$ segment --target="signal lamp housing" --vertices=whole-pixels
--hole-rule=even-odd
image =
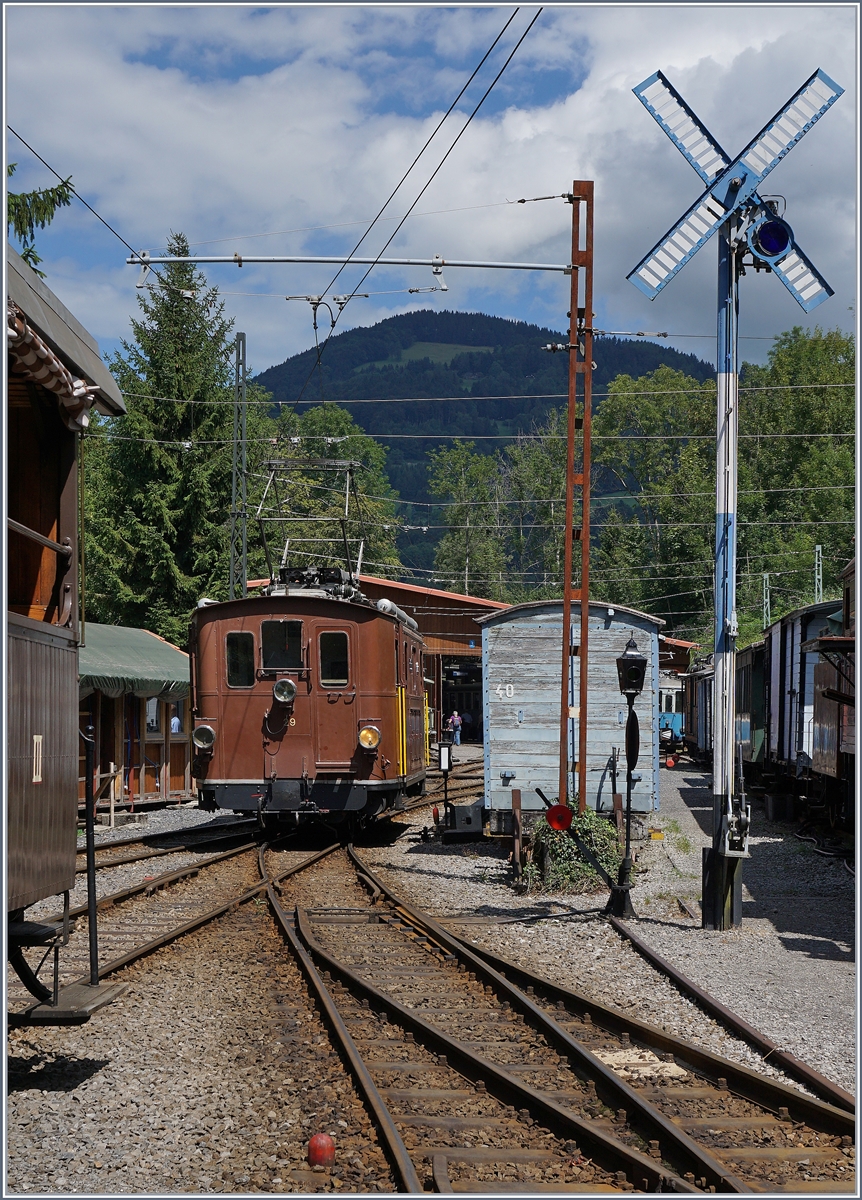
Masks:
[[[771,213],[764,213],[761,220],[755,222],[749,229],[746,235],[749,247],[755,256],[770,263],[777,261],[785,256],[794,244],[793,232],[787,222]]]
[[[359,734],[359,742],[361,747],[365,750],[372,751],[377,749],[381,740],[381,734],[379,729],[375,726],[368,725],[360,729]]]
[[[635,697],[641,693],[644,685],[648,659],[639,652],[634,638],[630,636],[623,654],[616,659],[620,690],[623,695]]]
[[[193,732],[192,737],[193,744],[201,751],[212,751],[216,736],[215,730],[210,726],[205,724],[196,727]]]
[[[293,703],[297,693],[297,687],[293,680],[289,678],[283,678],[276,681],[273,687],[273,697],[276,702],[285,705]]]

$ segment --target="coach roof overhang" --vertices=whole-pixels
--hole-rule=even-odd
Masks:
[[[95,408],[104,415],[115,416],[124,414],[126,410],[121,391],[100,356],[97,342],[13,248],[7,244],[7,297],[21,310],[28,325],[38,334],[69,370],[84,377],[97,388]]]
[[[472,619],[481,626],[505,623],[513,617],[535,612],[560,610],[562,616],[562,600],[543,600],[524,603],[508,607],[505,611],[493,613]],[[644,620],[660,627],[665,625],[664,620],[649,614],[620,605],[591,601],[589,607],[591,616],[598,616],[603,614],[612,618],[617,614],[624,614]],[[572,608],[573,616],[580,613],[580,601],[574,601]]]

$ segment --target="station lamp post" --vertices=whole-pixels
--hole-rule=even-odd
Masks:
[[[606,912],[617,917],[636,917],[630,897],[632,867],[631,846],[631,814],[633,771],[637,764],[640,746],[639,723],[634,707],[635,700],[643,690],[647,665],[647,657],[639,652],[634,638],[630,637],[623,653],[616,659],[620,690],[626,699],[628,707],[625,735],[626,765],[625,852],[619,873],[617,884],[612,886]]]

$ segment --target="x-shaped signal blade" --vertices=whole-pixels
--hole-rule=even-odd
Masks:
[[[638,97],[708,186],[704,193],[626,278],[652,300],[731,215],[749,206],[764,205],[755,189],[844,91],[819,69],[810,78],[732,162],[660,71],[633,90]],[[770,266],[807,313],[834,293],[794,241],[783,258]]]

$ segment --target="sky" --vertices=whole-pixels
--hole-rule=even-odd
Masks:
[[[163,253],[170,231],[184,233],[200,254],[342,254],[352,249],[509,18],[515,16],[479,74],[363,243],[362,253],[376,255],[429,179],[537,11],[535,7],[351,5],[277,6],[9,4],[5,6],[5,120],[134,248]],[[704,248],[651,303],[625,277],[703,190],[699,177],[632,94],[632,88],[660,68],[727,152],[736,154],[818,67],[846,92],[771,174],[760,193],[782,196],[797,240],[836,292],[808,318],[774,276],[748,274],[741,284],[741,357],[763,362],[775,335],[795,325],[854,328],[856,298],[857,7],[851,4],[557,5],[546,7],[387,252],[400,257],[567,263],[571,253],[571,208],[559,198],[518,205],[515,200],[569,192],[573,178],[595,180],[595,307],[598,329],[672,333],[667,343],[714,361],[717,240]],[[552,273],[446,269],[447,292],[408,293],[437,283],[429,268],[375,268],[361,290],[379,294],[352,300],[338,322],[339,331],[425,307],[480,311],[564,330],[569,299],[567,277]],[[48,284],[97,339],[104,353],[118,348],[136,314],[138,269],[125,263],[128,250],[75,199],[36,240]],[[227,313],[247,335],[250,371],[262,370],[313,344],[310,305],[284,296],[320,293],[335,273],[323,265],[245,265],[202,267],[224,296]],[[7,162],[17,162],[14,191],[50,186],[56,181],[14,135],[7,134]],[[356,288],[363,270],[354,264],[339,277],[336,293]]]

